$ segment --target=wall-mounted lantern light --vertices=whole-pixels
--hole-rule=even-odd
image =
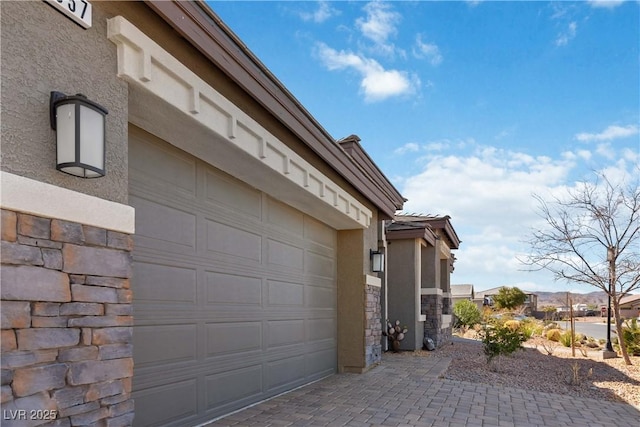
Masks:
[[[62,93],[53,91],[50,96],[50,114],[51,126],[56,132],[57,154],[57,170],[76,176],[87,178],[93,178],[105,176],[105,117],[108,113],[107,109],[88,99],[82,94],[68,96]]]
[[[384,253],[381,251],[376,251],[370,250],[371,266],[373,272],[383,272],[384,270]]]

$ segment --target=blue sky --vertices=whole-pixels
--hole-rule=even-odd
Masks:
[[[617,178],[629,174],[640,161],[639,117],[640,111],[640,2],[634,1],[529,2],[475,1],[405,1],[377,2],[351,1],[213,1],[209,5],[336,140],[355,133],[378,166],[408,200],[404,212],[449,215],[462,241],[452,283],[473,283],[477,291],[504,284],[530,290],[589,292],[597,289],[554,282],[549,274],[525,272],[516,257],[528,250],[523,243],[529,230],[539,223],[532,194],[547,196],[561,194],[598,170]]]

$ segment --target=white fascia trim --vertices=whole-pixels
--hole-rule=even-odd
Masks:
[[[420,290],[420,294],[423,295],[438,295],[442,296],[444,294],[443,293],[442,289],[438,288],[421,288]]]
[[[372,216],[371,211],[337,184],[311,165],[263,127],[213,88],[122,16],[118,16],[108,20],[108,38],[117,45],[118,76],[160,98],[184,114],[194,119],[227,142],[253,157],[258,162],[283,176],[296,185],[303,191],[310,193],[319,201],[331,207],[347,218],[354,228],[369,228]]]
[[[374,276],[366,274],[364,276],[364,281],[365,285],[373,286],[376,287],[380,287],[382,286],[382,282],[381,278]]]
[[[130,234],[135,233],[135,211],[133,207],[114,202],[17,175],[2,171],[0,175],[0,208],[48,218],[64,220]]]

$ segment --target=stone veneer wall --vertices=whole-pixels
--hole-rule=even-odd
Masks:
[[[452,337],[452,327],[443,328],[442,324],[443,306],[447,299],[449,305],[451,300],[449,298],[445,299],[440,295],[421,295],[421,314],[425,315],[426,319],[424,323],[424,338],[432,338],[437,348],[451,341]]]
[[[126,234],[76,223],[2,210],[1,343],[1,395],[3,426],[69,426],[92,425],[114,427],[132,425],[134,404],[130,394],[133,371],[132,334],[132,292],[130,288],[132,237]]]
[[[366,367],[368,368],[381,362],[382,348],[382,330],[381,307],[381,287],[367,284],[365,287],[365,296],[366,300],[365,313],[366,318],[365,325],[365,349]]]

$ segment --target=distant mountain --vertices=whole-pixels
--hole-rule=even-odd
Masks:
[[[600,306],[608,304],[608,298],[606,293],[602,291],[596,291],[586,294],[574,293],[570,293],[569,296],[572,300],[573,304],[583,304]],[[535,292],[538,297],[538,308],[548,305],[555,306],[567,306],[567,292]]]

